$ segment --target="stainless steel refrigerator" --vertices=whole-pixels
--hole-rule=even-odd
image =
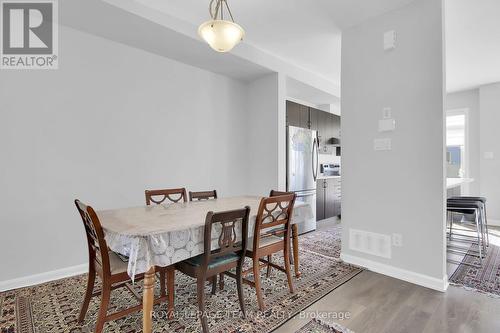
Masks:
[[[297,194],[297,201],[302,201],[310,204],[314,214],[312,218],[303,223],[299,227],[299,232],[304,233],[316,229],[316,181],[318,174],[319,163],[318,162],[318,145],[317,132],[307,129],[289,126],[287,128],[287,190]]]

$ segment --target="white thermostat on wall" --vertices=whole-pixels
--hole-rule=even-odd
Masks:
[[[384,33],[384,50],[391,50],[396,48],[396,32],[393,30],[392,30]]]

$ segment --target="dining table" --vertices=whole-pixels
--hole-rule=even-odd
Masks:
[[[182,202],[158,205],[131,207],[96,211],[104,231],[106,241],[110,249],[126,258],[128,262],[128,274],[133,282],[135,275],[144,274],[143,296],[143,332],[148,333],[152,332],[152,321],[155,275],[155,267],[170,267],[176,263],[199,255],[204,252],[204,228],[206,215],[209,211],[218,212],[239,209],[250,206],[249,230],[249,237],[253,237],[255,223],[258,210],[262,197],[256,196],[239,196],[234,197],[188,202]],[[292,219],[293,259],[295,275],[300,277],[298,247],[298,225],[314,218],[313,210],[310,204],[297,201],[294,207]],[[173,313],[173,293],[168,294],[168,314]],[[167,281],[173,281],[173,276],[167,275]]]

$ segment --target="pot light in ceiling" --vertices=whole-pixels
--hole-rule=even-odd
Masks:
[[[229,52],[244,38],[245,33],[242,27],[234,22],[234,19],[226,0],[211,0],[209,7],[209,9],[211,20],[201,24],[198,30],[199,35],[209,44],[211,48],[218,52]],[[229,16],[230,20],[225,19],[223,15]]]

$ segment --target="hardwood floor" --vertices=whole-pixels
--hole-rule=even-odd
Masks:
[[[318,312],[324,314],[330,313],[330,318],[335,318],[334,313],[349,313],[351,318],[342,320],[323,318],[324,322],[335,322],[358,333],[381,332],[385,333],[400,332],[422,332],[429,333],[448,332],[495,333],[500,332],[500,299],[492,298],[482,294],[451,286],[445,294],[369,271],[365,271],[308,308],[306,312]],[[296,317],[275,331],[276,333],[294,332],[307,323],[311,319]]]
[[[500,300],[460,288],[451,286],[446,293],[442,293],[378,274],[365,271],[321,300],[309,307],[305,312],[316,311],[324,313],[343,312],[350,312],[350,319],[345,320],[333,319],[324,319],[325,322],[335,322],[358,333],[379,332],[389,333],[396,332],[424,332],[428,333],[447,332],[496,333],[500,331]],[[307,323],[310,319],[294,318],[274,332],[279,333],[294,332]]]

